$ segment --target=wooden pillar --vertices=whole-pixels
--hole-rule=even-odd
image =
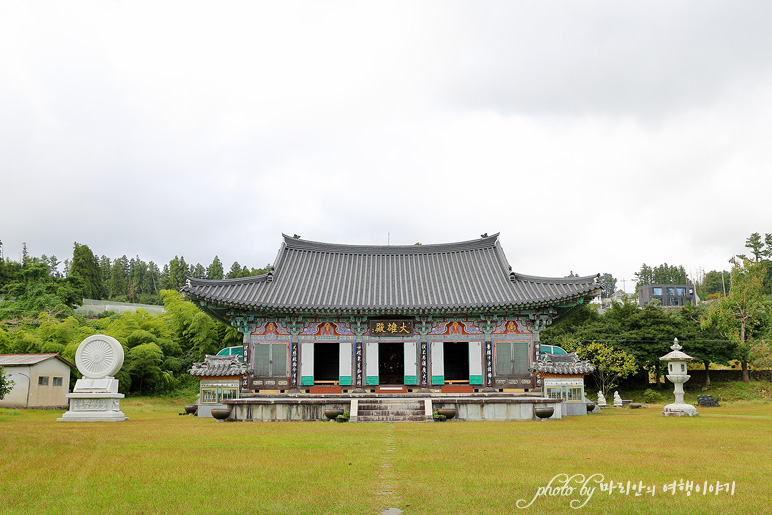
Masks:
[[[365,380],[364,373],[364,361],[363,340],[362,335],[357,335],[355,343],[355,375],[354,382],[356,388],[363,388]]]
[[[492,373],[493,367],[493,351],[491,334],[487,333],[484,338],[483,359],[483,384],[485,388],[493,388],[493,377]]]
[[[300,371],[299,362],[299,349],[298,334],[291,334],[290,339],[290,379],[291,389],[298,389],[300,381],[299,378]]]
[[[419,382],[421,388],[429,388],[430,386],[428,366],[428,345],[426,335],[422,334],[420,342]]]

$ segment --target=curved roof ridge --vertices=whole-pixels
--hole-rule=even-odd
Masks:
[[[534,276],[513,272],[516,280],[520,280],[538,282],[561,283],[572,283],[589,281],[593,281],[601,276],[597,274],[586,276],[576,277],[568,277],[558,278],[554,277]]]
[[[195,278],[187,275],[186,280],[190,282],[190,284],[196,284],[204,286],[207,285],[220,285],[227,284],[232,285],[262,281],[266,280],[271,273],[269,272],[260,275],[227,279],[213,279]]]
[[[398,254],[425,254],[459,252],[483,249],[495,246],[500,232],[493,235],[465,241],[446,243],[411,245],[359,245],[327,243],[301,239],[282,234],[284,247],[280,250],[293,250],[353,254],[393,255]]]

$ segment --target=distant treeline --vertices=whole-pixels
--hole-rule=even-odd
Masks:
[[[0,292],[8,285],[22,279],[25,269],[37,264],[38,273],[49,274],[52,280],[70,279],[69,287],[82,290],[82,298],[149,304],[162,304],[160,290],[179,290],[183,285],[187,276],[210,279],[237,278],[263,274],[266,269],[246,267],[234,261],[227,273],[218,256],[214,257],[212,263],[205,267],[201,263],[188,264],[182,256],[176,256],[167,264],[160,266],[153,261],[145,262],[138,256],[129,259],[126,255],[113,259],[104,255],[97,257],[88,246],[75,242],[72,257],[61,262],[56,256],[46,256],[34,257],[29,255],[24,243],[21,262],[12,261],[8,259],[0,259]],[[0,242],[0,258],[2,257],[2,242]]]

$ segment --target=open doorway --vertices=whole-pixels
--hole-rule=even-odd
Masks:
[[[464,382],[469,382],[469,342],[445,342],[443,351],[444,355],[444,363],[445,381]]]
[[[379,382],[382,385],[399,384],[404,384],[404,343],[400,342],[379,342]]]
[[[340,360],[338,343],[314,343],[314,383],[336,383],[339,379],[339,366]]]

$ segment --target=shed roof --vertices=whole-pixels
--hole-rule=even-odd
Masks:
[[[201,377],[218,377],[239,376],[244,374],[248,371],[246,365],[242,363],[237,355],[230,356],[206,355],[204,362],[193,363],[192,367],[189,371],[190,375]]]
[[[596,368],[588,361],[579,359],[576,353],[570,353],[566,354],[544,354],[538,361],[534,362],[533,367],[531,370],[537,374],[579,375],[585,375],[593,372]]]
[[[55,358],[72,368],[76,368],[74,364],[63,358],[58,353],[48,353],[44,354],[0,354],[0,366],[6,367],[13,366],[29,366],[34,365],[50,359]]]
[[[498,240],[498,234],[468,241],[440,244],[398,246],[346,245],[315,242],[284,235],[274,266],[268,273],[250,278],[218,280],[189,278],[182,291],[209,312],[218,315],[216,308],[232,308],[266,312],[303,313],[360,313],[367,314],[484,311],[545,306],[591,298],[598,293],[597,275],[583,277],[555,278],[530,276],[512,272]]]

